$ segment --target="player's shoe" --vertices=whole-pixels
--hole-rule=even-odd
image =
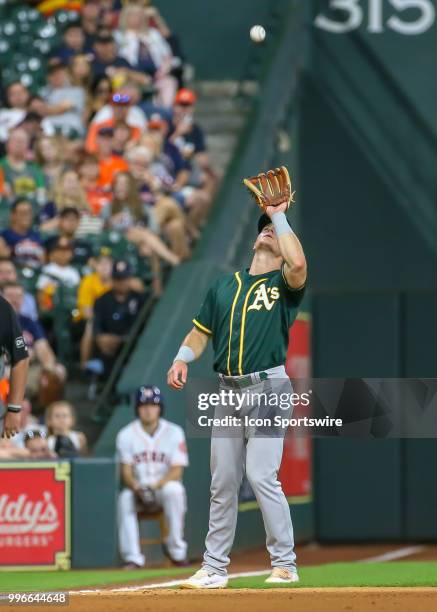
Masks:
[[[195,574],[185,581],[180,584],[180,588],[185,589],[219,589],[224,588],[228,585],[228,580],[227,576],[223,576],[200,568]]]
[[[297,573],[293,572],[286,568],[280,567],[274,567],[269,577],[264,582],[270,584],[291,583],[299,581],[299,577]]]
[[[190,562],[188,558],[180,559],[176,559],[172,557],[165,543],[162,544],[162,549],[164,554],[171,562],[171,563],[177,567],[186,567],[190,565]]]

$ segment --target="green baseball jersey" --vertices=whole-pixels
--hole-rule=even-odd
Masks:
[[[246,270],[223,276],[214,283],[209,290],[197,316],[192,322],[198,329],[212,338],[214,354],[214,370],[226,375],[242,375],[284,365],[289,341],[289,329],[297,315],[299,305],[304,295],[305,287],[294,289],[288,286],[282,267],[281,269],[258,275],[252,275]]]

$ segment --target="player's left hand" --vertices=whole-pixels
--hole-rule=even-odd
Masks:
[[[3,428],[2,437],[8,438],[12,437],[20,431],[20,425],[21,417],[20,413],[6,412],[4,418],[4,424]]]

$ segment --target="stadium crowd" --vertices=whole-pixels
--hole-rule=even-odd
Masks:
[[[148,296],[160,297],[166,271],[188,259],[210,208],[218,178],[211,166],[202,129],[195,121],[196,93],[185,84],[185,63],[177,35],[172,32],[157,8],[145,0],[84,0],[66,3],[62,14],[50,10],[50,2],[16,2],[13,7],[31,10],[28,17],[56,28],[58,43],[44,58],[40,85],[29,85],[24,78],[7,80],[2,69],[3,100],[0,112],[0,291],[17,312],[31,356],[27,407],[22,416],[25,433],[18,442],[1,441],[0,458],[18,455],[40,457],[87,452],[84,436],[74,430],[74,407],[62,400],[70,363],[77,363],[84,371],[98,360],[101,374],[106,377],[138,313]],[[7,376],[1,375],[0,396],[7,396]],[[45,410],[45,426],[39,425]]]

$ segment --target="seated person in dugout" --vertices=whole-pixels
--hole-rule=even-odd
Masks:
[[[183,537],[186,500],[185,488],[181,482],[184,468],[189,464],[184,432],[181,427],[162,418],[163,400],[160,390],[156,387],[147,385],[139,388],[136,395],[135,406],[137,418],[119,432],[116,441],[118,457],[121,464],[121,474],[124,487],[119,495],[118,508],[119,542],[121,556],[127,569],[134,569],[145,565],[145,557],[140,548],[138,513],[156,514],[163,510],[168,527],[168,535],[164,542],[164,552],[175,565],[183,566],[187,565],[187,544]]]

